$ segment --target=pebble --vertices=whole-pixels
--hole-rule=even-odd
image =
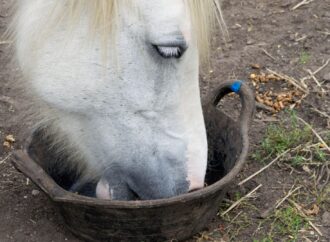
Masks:
[[[247,41],[247,45],[251,45],[255,44],[256,41],[252,39],[248,39]]]
[[[40,191],[36,190],[32,190],[32,195],[35,196],[39,195]]]
[[[259,113],[259,112],[255,114],[256,118],[258,119],[262,119],[263,118],[262,113]]]

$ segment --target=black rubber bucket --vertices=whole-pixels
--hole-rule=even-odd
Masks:
[[[254,109],[254,96],[246,84],[239,82],[225,82],[217,89],[213,98],[204,105],[204,113],[207,130],[209,147],[209,161],[206,179],[208,186],[200,190],[168,199],[145,201],[111,201],[82,196],[71,193],[61,187],[40,165],[46,160],[53,159],[55,155],[50,153],[41,137],[35,134],[31,139],[25,150],[15,152],[12,160],[15,167],[26,175],[38,186],[42,189],[59,208],[69,230],[78,237],[88,241],[150,241],[181,240],[189,238],[203,229],[216,214],[229,184],[234,182],[236,176],[244,164],[248,153],[248,133],[249,125]],[[227,94],[235,91],[240,96],[242,107],[239,120],[235,121],[216,108],[220,100]]]

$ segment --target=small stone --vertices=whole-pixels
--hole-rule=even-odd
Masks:
[[[250,79],[256,79],[257,75],[253,73],[250,75]]]
[[[10,142],[5,141],[3,144],[3,147],[10,149],[12,147],[10,143]]]
[[[257,119],[261,120],[263,117],[261,113],[256,113],[255,115]]]
[[[27,199],[28,197],[29,196],[24,196],[24,199]]]
[[[330,226],[330,212],[324,212],[324,214],[322,216],[322,221],[325,227],[326,226]]]
[[[9,136],[8,134],[5,138],[5,142],[6,141],[10,143],[14,143],[16,141],[13,135],[11,133]]]
[[[261,69],[261,66],[258,64],[251,64],[251,68],[254,69]]]
[[[330,73],[326,73],[323,77],[323,81],[324,80],[328,82],[330,81]]]
[[[36,190],[32,190],[32,195],[35,196],[39,195],[40,191]]]
[[[235,29],[243,28],[242,27],[240,24],[236,23],[235,25],[230,28]]]
[[[248,39],[247,41],[247,45],[251,45],[255,44],[255,40],[251,39]]]

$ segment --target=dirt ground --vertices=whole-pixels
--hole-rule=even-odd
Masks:
[[[266,89],[280,91],[297,90],[287,83],[291,81],[290,77],[295,78],[302,89],[290,104],[298,116],[313,126],[316,132],[322,134],[329,131],[330,99],[330,64],[326,64],[330,57],[330,0],[308,0],[306,5],[296,6],[302,0],[275,0],[271,1],[257,0],[224,0],[222,5],[230,34],[230,40],[225,44],[219,36],[215,36],[212,57],[212,67],[204,71],[201,77],[201,87],[204,98],[221,81],[232,79],[246,80],[261,93]],[[261,183],[262,187],[223,216],[216,216],[213,222],[208,225],[208,229],[190,240],[193,241],[330,241],[330,209],[329,184],[325,184],[322,188],[315,182],[321,166],[310,163],[298,166],[283,161],[275,164],[241,186],[234,186],[223,204],[219,205],[221,215],[234,201],[238,201]],[[15,64],[9,61],[11,54],[8,50],[8,43],[0,40],[0,241],[29,241],[34,242],[55,241],[80,241],[67,231],[56,209],[43,193],[26,178],[12,167],[9,157],[12,151],[21,147],[24,142],[22,134],[30,125],[20,118],[26,98],[12,87],[11,83],[21,77]],[[271,111],[272,107],[259,100],[262,104],[258,105],[250,136],[251,144],[251,155],[247,164],[237,178],[238,182],[264,167],[273,157],[263,162],[259,161],[256,155],[264,139],[268,127],[288,118],[288,112],[282,111],[275,114]],[[275,81],[270,84],[260,84],[259,78],[250,74],[270,73],[270,70],[287,75],[286,81]],[[0,0],[0,36],[5,31],[10,16],[9,5],[12,0]],[[13,148],[2,145],[11,133],[16,141],[8,144]],[[278,208],[272,209],[285,195],[290,195],[291,190],[292,194]],[[315,75],[315,79],[303,77],[309,76],[308,69],[314,72],[322,67]],[[303,212],[310,220],[304,218],[299,211]],[[330,157],[325,155],[326,163]],[[322,149],[327,146],[321,144]],[[266,212],[267,216],[261,216]]]

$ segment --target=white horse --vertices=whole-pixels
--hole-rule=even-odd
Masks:
[[[79,157],[79,180],[71,187],[71,191],[78,191],[88,181],[95,178],[98,182],[96,192],[97,197],[105,199],[129,200],[135,197],[142,199],[156,199],[170,197],[203,187],[207,163],[207,141],[199,90],[199,65],[201,56],[207,57],[211,30],[216,22],[222,18],[217,0],[45,0],[18,0],[16,19],[13,26],[18,61],[25,79],[24,87],[40,107],[41,118],[35,129],[44,128],[53,138],[53,142],[62,152],[66,151]],[[76,164],[60,164],[65,169],[76,168]]]

